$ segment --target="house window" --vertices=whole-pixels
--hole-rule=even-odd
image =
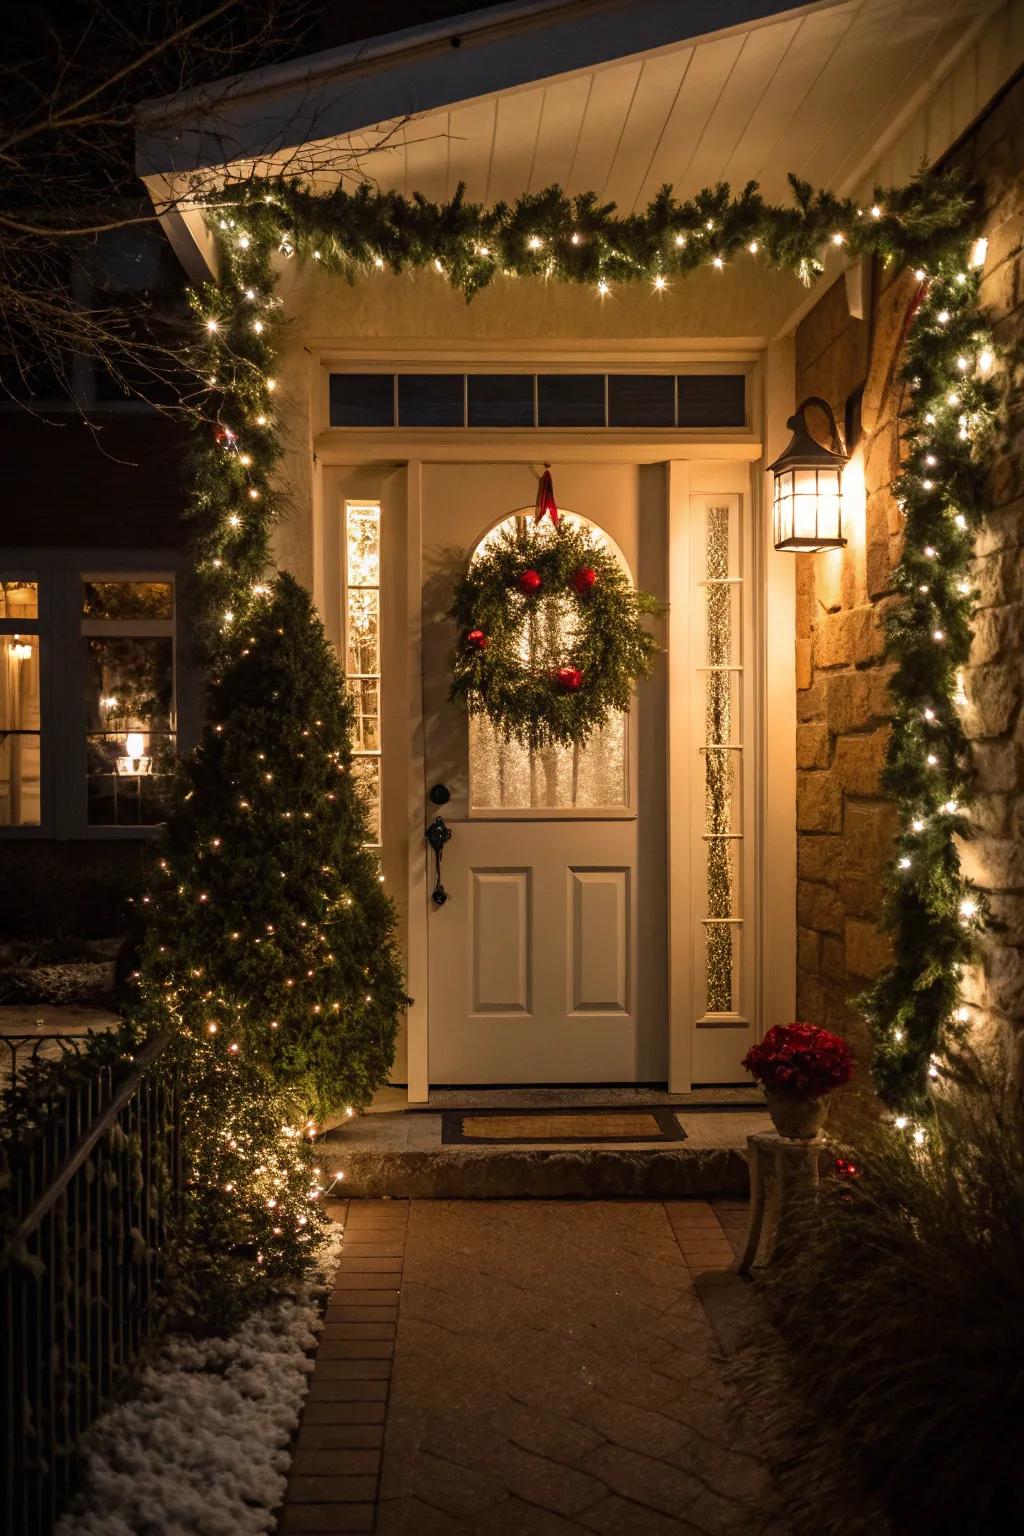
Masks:
[[[22,550],[0,552],[0,829],[12,836],[32,833],[59,837],[131,835],[160,824],[165,819],[166,795],[177,742],[179,681],[176,645],[177,597],[174,575],[164,572],[83,569],[81,554],[34,550],[21,570]]]
[[[353,770],[362,791],[368,817],[371,846],[381,846],[381,507],[379,501],[345,503],[345,663],[348,687],[353,708]]]
[[[87,821],[90,826],[144,826],[158,824],[164,819],[166,789],[175,747],[174,632],[174,588],[172,580],[120,576],[84,577],[81,584],[82,679],[86,745],[86,791]]]
[[[0,580],[0,643],[4,647],[0,659],[0,826],[16,827],[39,826],[41,821],[41,739],[39,586],[37,580],[22,578]]]

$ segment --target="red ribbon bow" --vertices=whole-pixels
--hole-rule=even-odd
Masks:
[[[542,521],[545,515],[550,515],[553,524],[557,526],[559,518],[559,514],[553,491],[552,477],[549,469],[545,468],[539,482],[535,510],[535,523]]]

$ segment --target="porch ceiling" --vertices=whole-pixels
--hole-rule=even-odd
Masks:
[[[592,190],[627,211],[643,206],[667,180],[682,197],[721,179],[738,186],[755,178],[769,199],[786,198],[788,171],[840,192],[852,192],[1002,0],[822,0],[796,7],[758,0],[525,0],[307,58],[142,109],[138,160],[156,201],[198,170],[290,168],[325,184],[368,180],[382,187],[444,199],[463,181],[470,199],[491,202],[559,183],[570,193]],[[206,241],[198,214],[171,212],[164,222],[192,272]]]
[[[257,159],[311,167],[326,179],[368,177],[385,187],[443,198],[464,180],[469,197],[492,202],[559,182],[570,192],[594,189],[626,211],[644,205],[667,180],[684,196],[716,180],[759,180],[767,197],[784,197],[788,170],[838,191],[848,191],[976,28],[1002,0],[820,0],[795,8],[764,0],[577,0],[570,4],[533,2],[495,8],[307,58],[143,109],[139,167],[145,172],[169,174]],[[352,150],[362,156],[358,169],[345,167]]]
[[[490,203],[558,183],[571,193],[593,190],[625,211],[643,207],[666,181],[683,197],[723,179],[737,186],[756,179],[769,199],[786,198],[788,171],[841,192],[850,192],[963,41],[967,29],[994,11],[992,0],[833,0],[660,47],[453,102],[405,123],[396,118],[371,132],[345,136],[341,141],[365,152],[357,173],[391,189],[443,199],[464,181],[469,199]],[[676,6],[680,30],[685,30],[691,7]],[[390,137],[386,147],[373,149],[378,134]],[[535,57],[539,75],[546,55],[542,46]]]

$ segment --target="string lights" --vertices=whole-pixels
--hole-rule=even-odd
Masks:
[[[984,515],[983,452],[994,424],[999,392],[991,376],[995,353],[977,301],[985,243],[961,238],[918,266],[905,354],[902,423],[907,456],[893,491],[904,519],[904,547],[892,584],[901,598],[887,619],[887,657],[896,664],[890,687],[895,711],[883,782],[899,811],[894,881],[888,893],[887,914],[893,941],[893,961],[862,1000],[875,1040],[874,1081],[881,1098],[895,1111],[894,1125],[920,1146],[926,1139],[932,1088],[940,1073],[944,1049],[963,1036],[971,1015],[961,997],[962,976],[988,915],[984,898],[961,873],[957,839],[969,836],[970,778],[962,713],[966,700],[962,671],[969,658],[974,595],[969,572],[975,537]]]
[[[875,1080],[900,1129],[923,1141],[931,1069],[948,1035],[966,1026],[959,979],[985,908],[958,870],[955,837],[965,835],[969,788],[959,707],[973,605],[967,563],[982,510],[976,456],[994,410],[994,351],[977,312],[978,268],[962,257],[973,198],[956,175],[942,174],[876,193],[867,209],[793,179],[792,205],[768,206],[752,183],[736,198],[722,185],[678,203],[665,188],[642,214],[620,217],[592,193],[569,199],[558,187],[489,209],[455,197],[442,206],[369,188],[321,194],[286,178],[224,188],[209,219],[220,254],[221,279],[191,294],[197,325],[191,358],[208,422],[197,453],[190,515],[201,606],[199,639],[211,682],[211,725],[183,775],[186,786],[165,841],[143,974],[143,996],[154,1011],[174,1019],[194,1054],[196,1091],[210,1115],[203,1201],[231,1203],[236,1262],[265,1274],[297,1262],[325,1188],[304,1150],[316,1134],[298,1108],[283,1121],[266,1073],[293,1085],[296,1104],[340,1094],[358,1104],[386,1073],[403,989],[390,940],[390,908],[370,859],[357,846],[344,682],[306,594],[286,577],[269,584],[271,531],[282,507],[273,478],[283,452],[274,406],[283,312],[275,293],[274,259],[298,256],[349,278],[430,268],[468,298],[503,275],[572,283],[606,299],[618,284],[642,282],[661,299],[678,276],[752,259],[810,282],[822,272],[827,252],[873,256],[915,269],[919,288],[908,344],[908,462],[897,490],[906,521],[906,547],[895,581],[902,599],[888,622],[895,718],[885,782],[902,815],[890,899],[895,959],[865,1002],[878,1042]]]

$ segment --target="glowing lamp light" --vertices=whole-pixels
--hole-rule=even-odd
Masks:
[[[807,397],[786,424],[794,434],[787,448],[768,468],[774,477],[774,545],[780,551],[808,552],[842,547],[847,543],[842,531],[842,472],[848,460],[833,413],[828,403],[819,397]],[[826,415],[831,441],[830,446],[823,446],[811,433],[806,422],[806,412],[813,405]]]
[[[32,654],[32,648],[31,644],[20,640],[16,635],[12,644],[9,644],[8,649],[10,655],[14,661],[24,661],[29,659]]]
[[[152,771],[152,758],[145,753],[145,737],[142,732],[133,731],[126,734],[124,756],[117,758],[117,767],[119,775],[149,775]]]

